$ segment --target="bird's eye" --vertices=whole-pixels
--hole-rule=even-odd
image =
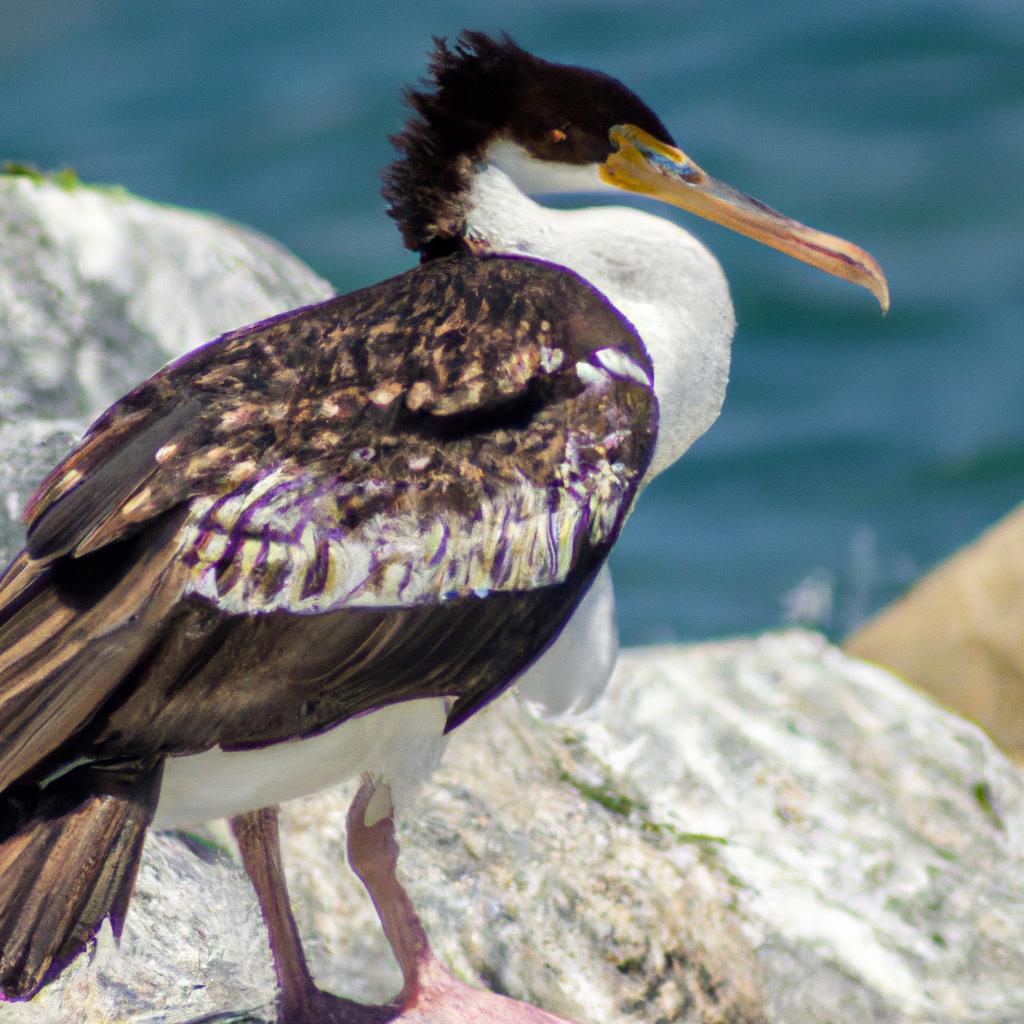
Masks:
[[[559,143],[564,141],[567,136],[564,130],[555,128],[549,132],[549,139],[554,143]]]

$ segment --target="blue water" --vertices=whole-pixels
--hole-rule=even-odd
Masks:
[[[714,174],[802,220],[853,239],[873,252],[889,273],[894,310],[882,320],[870,296],[705,223],[686,223],[717,252],[731,281],[740,322],[729,394],[721,420],[681,463],[651,487],[625,531],[614,559],[624,637],[633,642],[729,634],[805,617],[839,634],[1017,503],[1024,491],[1024,4],[1017,0],[871,0],[824,6],[815,0],[756,3],[503,3],[184,2],[0,0],[0,156],[75,169],[86,180],[121,183],[137,193],[238,218],[281,240],[343,291],[410,266],[378,196],[378,169],[391,158],[386,136],[402,125],[399,88],[421,73],[430,35],[469,26],[510,32],[521,44],[550,58],[589,64],[623,78],[655,108],[690,155]]]

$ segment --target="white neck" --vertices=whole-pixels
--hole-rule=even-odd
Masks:
[[[478,172],[471,187],[467,235],[493,252],[533,256],[571,269],[595,287],[632,323],[647,349],[654,367],[654,386],[659,405],[659,428],[655,453],[646,481],[676,461],[719,415],[728,378],[731,341],[735,323],[727,284],[715,257],[691,235],[665,219],[630,208],[603,207],[561,211],[540,206],[524,194],[508,174],[493,161]],[[572,177],[555,182],[555,191],[594,190],[597,175],[585,167],[567,171]],[[519,166],[503,164],[520,181]]]

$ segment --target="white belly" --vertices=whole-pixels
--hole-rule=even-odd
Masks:
[[[198,754],[171,758],[166,760],[159,802],[153,824],[153,828],[179,828],[234,815],[304,796],[363,772],[390,783],[394,805],[400,809],[418,785],[436,769],[445,746],[446,698],[431,698],[400,703],[350,719],[319,735],[251,750],[226,752],[217,748]]]
[[[321,734],[305,739],[278,743],[252,750],[226,752],[217,748],[198,754],[167,759],[154,828],[181,828],[277,804],[312,793],[364,772],[390,784],[394,806],[400,811],[418,787],[438,766],[448,739],[443,734],[449,701],[442,697],[403,702],[350,719]],[[614,666],[617,646],[611,578],[605,566],[556,641],[519,679],[524,695],[552,714],[583,710],[603,692]]]

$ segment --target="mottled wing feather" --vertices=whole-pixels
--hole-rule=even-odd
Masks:
[[[584,546],[600,545],[612,537],[637,483],[634,438],[599,385],[588,385],[577,395],[536,415],[529,430],[499,431],[424,446],[425,452],[396,470],[394,463],[351,480],[329,467],[307,468],[284,464],[225,495],[194,500],[186,530],[184,556],[194,571],[187,590],[229,612],[245,613],[281,610],[315,614],[344,607],[402,607],[503,590],[527,590],[564,580]],[[519,468],[530,444],[542,447],[550,463],[544,480],[531,479]],[[387,451],[363,452],[366,463],[387,459]],[[571,434],[554,412],[569,413],[575,422]],[[501,454],[489,464],[488,455]]]
[[[254,747],[309,735],[386,704],[425,697],[450,697],[449,729],[501,692],[557,635],[608,553],[651,458],[657,417],[649,360],[633,329],[598,293],[569,272],[531,260],[455,256],[430,262],[389,282],[224,336],[164,369],[108,410],[38,490],[26,508],[27,548],[0,578],[0,907],[0,988],[28,996],[109,917],[119,931],[165,756],[209,749]],[[94,773],[121,779],[112,792],[98,792]]]
[[[182,549],[192,573],[186,589],[228,612],[322,612],[343,607],[393,607],[427,603],[494,590],[524,590],[561,581],[586,547],[612,538],[649,460],[655,417],[647,358],[632,329],[599,295],[573,274],[532,260],[451,257],[359,292],[234,332],[169,366],[113,407],[39,490],[28,506],[29,552],[36,559],[90,551],[124,537],[171,507],[189,502]]]
[[[593,289],[571,273],[533,260],[455,256],[431,262],[388,282],[229,334],[168,366],[111,408],[39,489],[26,510],[29,546],[0,581],[0,710],[9,740],[0,742],[0,792],[8,782],[83,756],[117,761],[224,746],[253,746],[306,735],[387,703],[429,696],[452,697],[451,726],[494,697],[552,641],[593,578],[621,526],[651,456],[657,419],[649,360],[632,327]]]
[[[187,397],[151,412],[139,411],[118,417],[105,432],[93,428],[79,447],[37,491],[25,509],[29,526],[27,551],[35,561],[46,561],[69,552],[81,556],[125,535],[123,524],[130,511],[125,508],[128,501],[160,468],[153,456],[167,441],[186,434],[198,414],[198,402]]]

